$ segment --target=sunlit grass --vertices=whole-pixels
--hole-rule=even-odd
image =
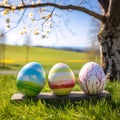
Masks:
[[[16,70],[18,70],[22,68],[26,63],[35,61],[40,63],[43,66],[45,70],[50,70],[50,69],[54,64],[62,62],[68,65],[74,70],[79,70],[82,66],[84,64],[89,61],[88,56],[90,54],[86,53],[74,52],[70,51],[58,50],[50,48],[43,48],[33,47],[29,47],[28,62],[27,60],[26,51],[26,47],[24,46],[6,46],[5,57],[5,69]]]
[[[10,100],[12,95],[19,92],[16,87],[16,75],[0,75],[0,120],[119,120],[120,116],[120,83],[115,81],[113,82],[107,83],[106,90],[110,91],[111,95],[112,95],[112,99],[108,100],[103,99],[100,101],[89,101],[79,102],[75,104],[73,104],[68,101],[68,103],[63,103],[55,104],[38,101],[38,102],[33,101],[28,99],[22,102],[11,102]],[[91,61],[96,61],[96,57],[99,57],[95,55],[91,57],[89,53],[78,53],[74,52],[66,51],[44,48],[39,48],[31,47],[29,51],[29,62],[35,61],[40,63],[44,68],[46,70],[50,70],[53,65],[59,62],[63,62],[70,66],[73,70],[80,70],[80,69],[86,62]],[[12,46],[7,46],[6,49],[6,69],[14,70],[18,70],[22,67],[27,63],[26,58],[26,48],[24,47]],[[76,84],[74,88],[72,89],[75,91],[80,91],[80,87],[77,83],[78,78],[78,74],[75,74],[76,80]],[[51,91],[49,87],[48,86],[48,82],[46,78],[46,83],[42,91],[43,92],[47,92]]]
[[[65,104],[62,104],[60,103],[56,105],[43,102],[43,104],[41,101],[35,102],[31,100],[26,100],[22,102],[12,102],[10,101],[11,97],[13,94],[18,92],[18,91],[15,84],[16,82],[16,75],[0,75],[0,120],[119,120],[120,116],[120,84],[119,82],[115,82],[107,83],[106,89],[109,90],[112,95],[112,99],[110,100],[106,100],[104,99],[100,101],[94,102],[90,101],[90,102],[85,101],[83,102],[79,102],[75,104],[73,104],[69,102]],[[48,85],[46,81],[46,85],[42,91],[42,92],[49,91]],[[75,90],[80,90],[80,89],[77,83],[74,89]]]

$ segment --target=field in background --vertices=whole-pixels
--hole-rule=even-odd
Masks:
[[[29,47],[28,58],[27,60],[27,50],[25,46],[6,46],[5,55],[5,69],[14,70],[18,70],[26,64],[26,63],[35,61],[40,63],[44,68],[46,70],[50,70],[50,69],[53,65],[57,63],[62,62],[68,65],[74,70],[79,70],[83,64],[84,64],[89,61],[94,61],[96,57],[97,56],[92,56],[95,54],[91,53],[87,53],[81,52],[83,53],[78,52],[74,52],[70,51],[60,50],[49,48],[43,48],[33,47]],[[1,69],[3,69],[2,67]]]

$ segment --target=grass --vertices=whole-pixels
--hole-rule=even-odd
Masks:
[[[28,60],[27,62],[26,53],[26,48],[25,46],[19,47],[21,46],[6,46],[5,57],[5,67],[0,69],[18,70],[24,65],[29,62],[35,61],[40,63],[43,66],[45,70],[50,70],[50,69],[53,65],[57,63],[62,62],[68,65],[74,70],[79,70],[82,66],[82,65],[86,63],[87,62],[92,60],[88,58],[91,58],[90,55],[89,53],[82,53],[69,51],[57,50],[49,48],[44,48],[30,47],[29,50],[29,55]]]
[[[107,83],[106,90],[110,91],[112,95],[112,99],[108,100],[103,99],[100,101],[87,101],[79,102],[75,104],[70,103],[69,101],[66,103],[60,103],[56,105],[53,103],[49,104],[45,102],[40,102],[42,101],[35,102],[31,100],[26,100],[22,102],[10,102],[11,96],[19,91],[16,88],[16,75],[0,75],[0,120],[119,120],[120,118],[120,83],[116,81]],[[58,50],[42,48],[37,48],[31,47],[29,51],[29,62],[33,61],[37,61],[38,62],[43,66],[45,70],[49,70],[54,64],[59,62],[63,62],[67,64],[74,70],[79,70],[83,64],[87,62],[92,60],[94,61],[96,60],[96,56],[91,55],[91,53],[79,53],[67,51]],[[6,65],[5,69],[15,70],[19,70],[25,63],[26,65],[26,49],[25,47],[13,46],[7,46],[6,49]],[[48,86],[47,81],[46,84],[42,92],[50,91],[50,89]],[[78,84],[76,82],[76,84],[73,90],[75,90],[79,91],[80,89]],[[76,73],[76,81],[78,77]]]
[[[118,82],[107,83],[106,89],[109,90],[112,95],[112,99],[108,101],[108,100],[103,99],[100,101],[92,102],[94,101],[86,102],[88,101],[80,102],[76,103],[75,105],[69,102],[65,104],[63,104],[59,103],[59,105],[49,104],[40,101],[36,102],[34,102],[31,100],[26,100],[22,102],[10,102],[11,97],[13,94],[18,92],[18,90],[16,88],[16,75],[0,75],[0,120],[119,120],[120,118],[120,83]],[[46,91],[50,91],[47,84],[46,85],[42,91],[44,92]],[[80,89],[77,83],[74,89],[75,90],[80,90]]]

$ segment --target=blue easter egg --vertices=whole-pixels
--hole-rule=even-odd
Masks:
[[[39,94],[43,88],[45,84],[45,72],[43,68],[39,63],[35,62],[31,62],[27,64],[19,71],[19,72],[17,76],[16,85],[18,90],[23,94],[27,96],[31,97],[35,96]]]

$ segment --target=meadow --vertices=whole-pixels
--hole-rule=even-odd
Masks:
[[[10,101],[11,97],[14,93],[18,93],[18,90],[17,90],[15,85],[16,75],[0,75],[0,120],[119,120],[120,118],[120,84],[119,82],[115,82],[107,83],[106,90],[107,90],[111,93],[112,97],[111,99],[107,100],[106,99],[91,101],[84,101],[73,104],[68,101],[67,103],[61,103],[57,104],[57,105],[39,101],[38,102],[34,102],[34,101],[28,99],[21,102],[12,102]],[[50,91],[48,87],[47,82],[46,85],[42,91],[43,92]],[[80,90],[79,85],[76,83],[74,90]]]
[[[116,81],[111,82],[107,82],[106,87],[105,89],[109,91],[110,92],[112,96],[110,100],[104,99],[100,100],[82,101],[74,104],[69,102],[65,103],[53,104],[55,103],[48,103],[40,101],[35,102],[32,100],[28,99],[21,102],[16,102],[10,101],[12,95],[19,92],[16,87],[16,76],[18,75],[0,75],[0,120],[119,120],[120,118],[120,83]],[[86,53],[79,53],[67,51],[58,50],[42,48],[30,48],[29,53],[29,62],[34,61],[36,61],[43,65],[43,66],[45,70],[49,70],[55,63],[59,62],[63,62],[69,65],[72,69],[73,70],[80,70],[80,69],[86,62],[90,61],[89,56],[90,58],[90,54]],[[18,70],[26,63],[25,58],[26,60],[26,56],[25,52],[26,48],[25,47],[21,47],[15,46],[16,47],[7,46],[6,49],[6,68],[4,69],[14,70]],[[80,90],[80,88],[77,81],[78,79],[78,74],[75,74],[76,78],[76,84],[73,90],[78,91]],[[46,92],[51,91],[48,86],[47,82],[47,74],[46,76],[46,84],[42,92]],[[95,59],[92,60],[95,61]]]
[[[40,63],[45,69],[46,70],[50,70],[50,69],[53,65],[57,63],[62,62],[70,66],[72,68],[70,69],[77,70],[75,69],[79,70],[82,66],[82,65],[88,61],[87,55],[86,53],[82,53],[67,51],[61,50],[57,50],[50,48],[43,48],[33,47],[29,47],[29,51],[28,58],[27,60],[27,54],[26,47],[24,46],[6,46],[5,55],[5,68],[1,68],[1,69],[18,70],[22,68],[26,63],[35,61]]]

